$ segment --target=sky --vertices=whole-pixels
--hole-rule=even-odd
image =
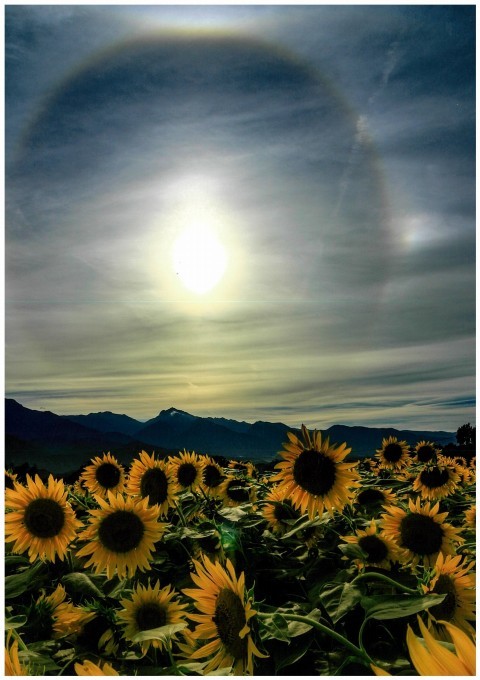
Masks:
[[[248,421],[265,420],[322,429],[337,424],[451,431],[475,419],[475,6],[336,5],[9,5],[5,9],[5,392],[29,408],[70,415],[108,410],[146,420],[171,405],[199,416],[220,416]]]

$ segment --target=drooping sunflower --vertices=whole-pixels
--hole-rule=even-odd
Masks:
[[[179,453],[177,456],[173,457],[168,460],[168,465],[179,492],[187,490],[191,491],[198,488],[202,481],[202,462],[198,455],[194,452],[188,452],[184,449],[183,453]]]
[[[359,490],[355,497],[354,504],[365,511],[370,512],[380,509],[382,505],[393,504],[396,502],[396,497],[391,488],[389,489],[383,489],[379,487],[372,486],[370,487],[366,487]]]
[[[159,514],[158,506],[149,506],[147,498],[143,499],[125,498],[121,495],[108,492],[108,503],[99,496],[95,496],[100,508],[90,511],[90,524],[78,537],[88,543],[77,552],[78,557],[90,556],[84,567],[93,565],[96,573],[106,572],[109,579],[115,574],[121,577],[126,576],[133,576],[137,569],[144,571],[151,569],[150,560],[155,544],[163,535],[166,525],[158,522]]]
[[[98,664],[96,664],[90,660],[85,660],[81,663],[74,663],[75,672],[77,676],[118,676],[118,673],[108,662],[99,660]]]
[[[441,466],[437,465],[431,466],[426,465],[420,472],[413,483],[413,490],[420,493],[421,498],[433,500],[444,498],[454,493],[460,480],[458,472],[451,466]]]
[[[28,474],[26,486],[14,481],[14,489],[6,489],[5,496],[5,508],[7,512],[5,519],[5,541],[14,543],[12,551],[16,553],[28,552],[29,558],[32,563],[37,558],[54,561],[57,555],[59,559],[64,560],[70,543],[74,540],[82,523],[76,519],[74,512],[67,500],[67,491],[62,481],[54,479],[53,475],[49,476],[46,486],[37,474],[34,480]]]
[[[147,588],[139,584],[134,591],[130,599],[123,599],[120,604],[125,608],[117,614],[125,629],[123,634],[126,640],[132,641],[135,636],[140,632],[158,628],[166,625],[182,623],[185,619],[185,609],[187,605],[180,602],[177,594],[170,585],[161,588],[158,579],[153,588],[149,583]],[[150,646],[163,649],[165,643],[159,639],[148,639],[140,643],[143,651],[147,651]]]
[[[475,630],[470,621],[475,621],[475,605],[476,601],[475,582],[473,574],[473,564],[462,561],[462,555],[449,556],[445,557],[440,553],[435,564],[434,570],[428,583],[422,586],[425,593],[447,594],[445,599],[439,604],[430,608],[428,613],[436,620],[445,620],[459,627],[471,636],[475,636]]]
[[[417,443],[414,450],[414,455],[416,462],[422,463],[435,462],[436,458],[440,451],[433,443],[428,441],[422,440]]]
[[[148,505],[158,505],[160,516],[165,516],[168,512],[169,508],[175,504],[176,494],[176,486],[170,470],[165,462],[156,458],[153,453],[150,457],[147,452],[143,451],[139,453],[139,458],[135,459],[132,463],[127,483],[127,493],[131,495],[138,496],[142,498],[148,498]]]
[[[198,623],[190,639],[202,645],[195,649],[192,644],[182,647],[187,656],[192,659],[201,659],[212,657],[203,670],[204,675],[221,668],[232,667],[235,674],[253,674],[253,656],[264,657],[253,642],[250,622],[255,613],[245,591],[244,572],[237,578],[232,563],[227,559],[225,568],[218,563],[212,562],[204,556],[202,562],[193,560],[196,571],[190,576],[198,588],[187,588],[182,591],[193,599],[200,614],[188,614],[189,618]],[[210,640],[206,645],[200,643]]]
[[[205,456],[203,462],[202,460],[201,485],[203,490],[207,495],[214,496],[218,494],[220,486],[225,477],[223,470],[210,456]]]
[[[383,438],[381,448],[376,450],[379,462],[379,467],[383,469],[392,470],[401,470],[409,461],[409,448],[406,441],[399,441],[394,435],[387,438]]]
[[[468,528],[470,529],[474,529],[475,531],[476,525],[476,505],[473,505],[465,511],[465,522]]]
[[[294,507],[301,510],[302,514],[308,513],[310,519],[314,519],[315,515],[323,513],[324,509],[333,514],[334,509],[341,511],[345,505],[351,501],[354,488],[358,486],[358,474],[352,470],[357,464],[356,462],[342,462],[351,450],[345,443],[339,446],[329,443],[329,438],[323,439],[321,433],[316,431],[310,434],[306,427],[302,425],[303,441],[291,432],[286,433],[290,442],[284,444],[284,450],[279,453],[285,460],[275,465],[281,471],[271,479],[279,482],[278,489],[286,497],[290,498]]]
[[[92,464],[87,466],[80,477],[80,482],[88,489],[91,494],[97,494],[106,499],[108,491],[116,493],[124,492],[125,486],[125,474],[123,466],[119,464],[115,457],[108,453],[101,458],[98,456],[91,459]]]
[[[254,502],[256,498],[256,492],[255,488],[248,480],[235,477],[227,477],[220,486],[218,492],[218,497],[222,499],[225,506],[231,507],[235,507],[248,502]]]
[[[457,529],[444,521],[448,513],[439,513],[439,502],[433,506],[428,502],[421,505],[419,496],[415,503],[409,499],[409,510],[407,511],[397,506],[386,506],[386,512],[382,517],[383,532],[386,536],[393,539],[399,547],[402,560],[413,566],[421,562],[426,566],[434,566],[439,553],[446,555],[455,553],[454,543],[462,543],[464,539],[459,534]]]
[[[44,591],[37,600],[30,607],[27,618],[27,623],[30,637],[34,641],[56,639],[80,632],[82,626],[94,617],[94,613],[88,612],[66,600],[66,591],[62,585],[58,584],[55,590],[48,596]]]
[[[354,535],[340,537],[347,543],[359,546],[366,556],[365,559],[358,559],[354,561],[360,569],[366,566],[373,566],[387,570],[391,568],[391,564],[399,559],[399,552],[398,547],[394,541],[378,531],[378,526],[375,520],[371,520],[370,525],[364,530],[358,529]]]
[[[28,668],[20,661],[18,648],[19,642],[17,638],[13,639],[12,643],[13,633],[11,629],[7,636],[5,648],[5,676],[25,676],[29,675]]]
[[[270,530],[274,533],[280,536],[288,532],[291,527],[291,521],[300,518],[301,515],[298,509],[294,508],[290,499],[284,497],[276,486],[265,496],[265,501],[269,501],[263,507],[263,515],[267,522]]]

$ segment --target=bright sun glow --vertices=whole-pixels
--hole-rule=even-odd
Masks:
[[[174,241],[172,255],[174,271],[186,288],[198,295],[202,295],[210,291],[219,283],[226,271],[228,260],[227,252],[212,229],[206,225],[199,223],[188,225]]]

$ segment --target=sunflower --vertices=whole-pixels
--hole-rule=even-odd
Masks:
[[[394,504],[396,501],[396,497],[392,490],[393,489],[383,489],[372,486],[370,487],[366,487],[357,492],[354,503],[359,506],[362,510],[373,511],[379,508],[380,506],[388,504]]]
[[[74,663],[75,672],[77,676],[119,676],[118,672],[108,663],[105,661],[100,661],[96,664],[89,660],[85,660],[81,663]]]
[[[145,571],[151,568],[149,561],[153,552],[155,543],[160,540],[167,526],[158,522],[159,512],[158,506],[148,506],[148,498],[142,499],[124,498],[121,494],[108,493],[108,503],[99,496],[95,497],[100,507],[90,511],[90,525],[80,534],[79,538],[89,542],[76,553],[78,557],[90,556],[84,567],[93,565],[97,574],[105,570],[109,579],[115,574],[121,577],[134,575],[137,569]]]
[[[92,459],[92,464],[87,466],[80,477],[80,482],[88,489],[91,494],[97,494],[106,499],[108,491],[116,493],[123,492],[125,488],[125,474],[124,469],[112,455],[109,453],[104,454],[102,458],[98,456]]]
[[[300,512],[294,508],[290,499],[284,497],[276,486],[264,497],[267,502],[263,507],[263,515],[267,522],[272,532],[280,536],[289,531],[292,521],[300,518]]]
[[[423,440],[417,443],[414,450],[414,454],[416,462],[422,463],[435,462],[437,456],[440,452],[440,449],[436,448],[434,443]]]
[[[342,462],[351,450],[345,443],[339,446],[329,444],[329,437],[323,440],[320,432],[309,433],[306,427],[302,425],[303,442],[291,432],[286,433],[290,441],[284,444],[284,450],[279,453],[285,460],[274,466],[281,470],[272,480],[279,482],[278,489],[286,497],[290,498],[294,507],[301,510],[302,514],[308,513],[310,519],[314,519],[315,515],[323,513],[324,508],[333,514],[334,509],[341,511],[345,505],[351,501],[354,487],[358,486],[356,472],[350,470],[358,464],[354,462]]]
[[[189,618],[198,623],[191,637],[194,642],[210,640],[207,644],[202,644],[198,649],[184,649],[191,659],[200,659],[214,655],[203,670],[204,675],[215,670],[232,666],[235,674],[253,674],[253,656],[263,657],[255,645],[251,636],[250,622],[255,613],[246,595],[244,573],[237,578],[232,563],[227,559],[225,568],[218,563],[212,562],[204,556],[202,562],[193,560],[196,573],[191,574],[191,578],[198,587],[182,590],[185,594],[193,599],[200,614],[188,614]]]
[[[20,661],[18,648],[19,644],[18,638],[12,641],[13,633],[11,629],[8,633],[5,648],[5,676],[25,676],[29,675],[28,669]]]
[[[228,468],[236,472],[242,472],[248,476],[248,477],[252,477],[256,471],[254,465],[250,462],[246,462],[235,460],[231,460],[228,465]]]
[[[357,545],[366,554],[364,559],[354,560],[359,568],[363,568],[367,565],[389,570],[391,567],[391,563],[399,559],[399,552],[398,547],[393,540],[378,532],[377,523],[373,519],[365,530],[357,530],[354,536],[342,536],[341,538],[347,543]]]
[[[451,466],[443,466],[435,465],[433,466],[425,466],[420,472],[413,483],[413,491],[419,492],[422,499],[431,499],[429,500],[441,499],[454,493],[460,481],[459,473]]]
[[[16,553],[28,552],[29,558],[32,563],[37,558],[54,561],[57,555],[59,559],[64,560],[70,543],[75,539],[78,530],[83,524],[75,518],[74,512],[67,500],[67,491],[62,481],[57,481],[50,475],[46,486],[37,474],[34,481],[28,474],[26,486],[14,481],[14,489],[6,489],[5,496],[5,508],[7,512],[5,519],[5,541],[14,543],[12,551]]]
[[[225,506],[235,507],[247,502],[254,502],[256,498],[256,489],[244,479],[239,479],[235,477],[227,477],[220,486],[218,492],[218,497],[222,498]]]
[[[397,506],[386,506],[386,512],[382,517],[384,534],[389,538],[393,539],[401,549],[401,554],[404,560],[414,566],[421,561],[427,566],[434,566],[439,553],[446,555],[455,553],[453,543],[462,543],[463,539],[458,534],[458,530],[444,521],[449,513],[439,513],[439,503],[433,506],[428,502],[423,505],[420,504],[420,498],[417,498],[416,503],[409,499],[409,512]]]
[[[379,461],[380,468],[390,470],[401,470],[407,463],[409,459],[409,448],[406,441],[398,441],[397,437],[391,436],[387,438],[383,438],[381,448],[376,450]]]
[[[125,608],[117,614],[121,622],[125,626],[124,637],[130,641],[140,632],[149,630],[172,624],[184,623],[185,615],[184,610],[186,606],[179,601],[176,593],[169,584],[160,590],[160,584],[158,580],[152,588],[150,584],[146,588],[139,583],[130,599],[123,599],[120,604]],[[163,650],[164,644],[162,639],[149,639],[141,642],[142,650],[147,651],[150,645]]]
[[[223,469],[209,456],[205,456],[202,465],[201,477],[202,481],[201,487],[206,494],[214,496],[218,495],[219,488],[225,477],[223,473]]]
[[[417,616],[422,638],[416,637],[409,624],[407,628],[407,645],[412,663],[419,675],[424,676],[476,676],[476,646],[465,633],[455,626],[447,622],[442,622],[447,628],[453,644],[453,651],[444,646],[441,642],[437,641],[427,629],[421,618]],[[391,674],[386,671],[372,664],[370,665],[376,676]]]
[[[425,593],[447,594],[445,599],[439,604],[430,608],[429,613],[434,619],[447,621],[459,627],[473,637],[476,631],[468,621],[475,621],[475,604],[476,600],[475,587],[475,580],[472,574],[473,563],[462,562],[462,555],[444,557],[440,552],[437,560],[431,578],[423,588]]]
[[[139,459],[135,459],[131,466],[129,476],[127,483],[127,493],[144,498],[148,498],[148,505],[159,505],[160,516],[166,516],[170,507],[174,506],[176,497],[176,490],[172,474],[164,461],[155,458],[153,453],[150,457],[147,452],[143,451],[139,455]]]
[[[28,615],[28,627],[31,638],[36,641],[61,638],[81,631],[82,626],[94,617],[93,613],[84,610],[67,601],[65,588],[59,583],[54,592],[47,596],[44,591],[40,596],[30,607]]]
[[[467,528],[475,530],[476,526],[476,505],[473,505],[465,511],[465,522],[467,526]]]
[[[449,650],[432,636],[421,619],[417,616],[423,640],[416,637],[409,625],[407,631],[407,643],[413,665],[420,675],[447,676],[476,676],[476,650],[475,645],[472,641],[462,630],[448,622],[440,621],[446,628],[452,640],[455,652]]]
[[[195,490],[200,484],[202,480],[202,462],[198,455],[194,452],[189,452],[185,451],[168,460],[168,465],[176,485],[179,491],[190,490]]]
[[[14,489],[14,483],[17,479],[18,475],[5,469],[5,489]]]

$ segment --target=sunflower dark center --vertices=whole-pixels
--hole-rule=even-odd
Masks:
[[[204,467],[203,472],[203,481],[206,486],[210,488],[216,488],[221,482],[223,478],[222,474],[216,466],[208,464]]]
[[[421,462],[429,462],[435,455],[435,450],[430,445],[424,445],[418,448],[417,455],[417,459]]]
[[[431,607],[429,611],[438,620],[443,620],[450,621],[454,618],[457,603],[456,590],[453,580],[447,575],[441,574],[438,579],[432,592],[439,594],[446,594],[446,596],[442,602],[438,605]]]
[[[135,613],[135,620],[140,631],[150,630],[164,626],[167,622],[166,610],[159,604],[155,602],[148,602],[141,605],[138,608]]]
[[[401,546],[407,548],[417,555],[430,555],[439,551],[441,547],[444,533],[441,525],[434,521],[431,517],[418,513],[411,513],[401,520],[400,526]]]
[[[248,501],[250,497],[250,493],[245,481],[237,480],[233,480],[227,485],[226,492],[227,496],[232,500],[239,503]]]
[[[140,485],[140,491],[143,498],[149,497],[149,505],[160,504],[166,500],[168,495],[168,480],[164,471],[158,467],[154,467],[146,470],[142,477]]]
[[[420,474],[420,480],[423,485],[429,488],[437,488],[442,486],[449,481],[449,473],[447,469],[442,469],[437,467],[431,468],[433,469],[423,470]]]
[[[324,453],[311,449],[302,451],[295,461],[293,468],[293,476],[296,483],[305,490],[314,495],[325,495],[332,489],[335,483],[336,473],[335,462]]]
[[[122,510],[117,510],[104,518],[101,522],[98,531],[99,540],[102,545],[109,550],[116,553],[126,553],[136,548],[140,545],[144,532],[144,525],[140,518],[133,512]]]
[[[239,636],[239,634],[246,624],[246,619],[244,606],[239,596],[231,590],[227,588],[223,588],[219,593],[216,603],[215,612],[213,619],[219,636],[228,653],[236,659],[244,657],[247,652],[247,635],[242,640]]]
[[[395,462],[399,461],[403,454],[403,450],[399,443],[390,443],[385,446],[383,453],[384,458],[389,462]]]
[[[380,563],[388,556],[388,547],[382,539],[374,535],[368,535],[360,538],[358,544],[362,550],[366,553],[368,562],[375,563]]]
[[[182,463],[178,468],[177,478],[180,485],[184,487],[187,487],[193,484],[196,479],[198,472],[197,468],[191,463]]]
[[[290,503],[283,502],[281,503],[275,503],[273,512],[275,519],[281,522],[286,520],[297,519],[300,517],[300,512],[293,507]]]
[[[65,516],[63,508],[54,500],[47,498],[39,498],[30,502],[25,511],[24,516],[24,523],[29,532],[33,535],[39,538],[52,538],[58,535],[61,531],[65,522]]]
[[[110,489],[116,487],[120,480],[120,475],[121,475],[119,467],[112,463],[107,462],[98,466],[96,470],[95,475],[97,481],[102,487],[106,489]]]
[[[385,495],[381,490],[370,488],[361,491],[358,495],[357,500],[358,504],[367,505],[378,503],[385,501]]]

